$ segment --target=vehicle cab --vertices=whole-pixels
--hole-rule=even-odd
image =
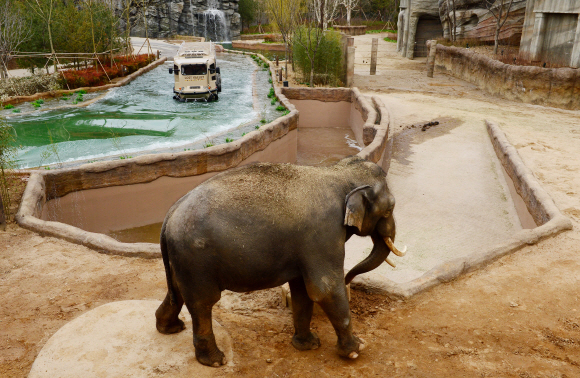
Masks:
[[[208,101],[218,99],[218,92],[221,92],[221,81],[220,70],[217,64],[214,44],[211,42],[183,42],[177,54],[174,58],[173,67],[169,69],[169,73],[174,75],[174,98],[181,101],[196,100],[204,99]]]

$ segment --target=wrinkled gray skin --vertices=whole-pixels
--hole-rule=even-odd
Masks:
[[[178,316],[184,302],[192,317],[195,352],[199,363],[216,367],[225,364],[225,356],[217,347],[212,328],[212,307],[219,299],[223,290],[243,292],[275,287],[290,282],[295,333],[291,342],[299,350],[317,349],[321,341],[310,329],[314,301],[322,307],[336,331],[339,356],[355,358],[365,344],[353,334],[345,282],[349,283],[356,275],[372,270],[384,262],[390,251],[383,239],[389,237],[395,239],[395,226],[393,217],[394,199],[387,188],[385,172],[377,165],[356,157],[349,157],[330,167],[310,167],[287,164],[255,164],[227,171],[208,180],[180,199],[168,212],[161,231],[161,247],[168,285],[167,296],[156,312],[158,331],[167,334],[180,332],[185,326]],[[354,234],[373,237],[374,247],[370,255],[344,276],[345,242]]]

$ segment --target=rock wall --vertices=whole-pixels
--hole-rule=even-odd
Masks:
[[[503,63],[464,48],[450,47],[437,44],[436,67],[457,77],[475,84],[490,94],[499,95],[507,99],[511,100],[540,105],[557,107],[567,109],[580,109],[580,70],[569,68],[546,68],[531,66],[516,66]]]
[[[494,41],[496,25],[496,20],[486,7],[487,0],[455,0],[456,17],[456,34],[458,39],[474,39],[486,41]],[[507,20],[501,30],[500,36],[500,43],[507,43],[515,45],[519,45],[523,27],[527,0],[514,0],[511,7]],[[445,38],[449,38],[449,18],[453,19],[452,4],[452,0],[439,0],[439,6],[440,16],[443,26]],[[497,13],[499,9],[500,2],[496,1],[492,9]]]
[[[227,41],[239,39],[241,28],[241,19],[238,10],[238,0],[155,0],[147,2],[147,34],[153,38],[162,38],[174,35],[189,35],[205,37],[204,33],[206,29],[204,11],[211,9],[221,10],[225,19],[225,25],[228,30]],[[146,37],[144,11],[137,7],[132,7],[130,12],[131,36]],[[121,16],[124,12],[125,0],[115,0],[116,13]],[[126,19],[124,16],[120,23],[121,30],[126,30]]]

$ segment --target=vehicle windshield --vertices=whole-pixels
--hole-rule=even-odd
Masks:
[[[207,73],[207,66],[204,64],[195,64],[193,65],[182,65],[181,67],[181,71],[182,75],[206,75]]]

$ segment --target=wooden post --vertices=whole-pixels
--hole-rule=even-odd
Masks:
[[[2,197],[0,193],[0,231],[5,231],[6,229],[6,220],[4,212],[4,207]]]
[[[157,60],[161,59],[160,58],[160,50],[157,50]]]
[[[278,68],[279,64],[279,58],[277,54],[276,56],[276,65]]]
[[[433,78],[435,61],[437,42],[436,40],[431,40],[430,43],[430,48],[428,57],[427,62],[427,68],[428,70],[427,75],[429,78]]]
[[[378,46],[378,38],[373,38],[372,41],[371,56],[370,71],[370,75],[375,75],[376,73],[377,56]]]
[[[279,70],[279,82],[283,81],[283,73],[282,75],[283,70],[281,67]]]

